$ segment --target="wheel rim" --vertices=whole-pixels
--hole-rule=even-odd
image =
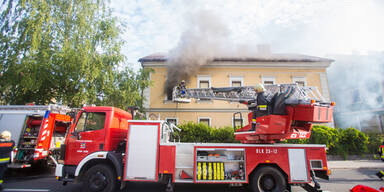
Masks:
[[[101,172],[97,172],[96,174],[90,176],[89,182],[90,186],[89,186],[92,191],[101,191],[106,188],[106,187],[108,183],[106,176],[102,173]]]
[[[269,175],[265,175],[260,178],[260,183],[259,183],[262,190],[266,191],[270,191],[274,189],[276,186],[276,182],[273,176],[268,174]]]

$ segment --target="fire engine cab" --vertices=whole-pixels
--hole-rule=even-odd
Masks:
[[[119,187],[123,188],[127,182],[165,182],[167,191],[174,191],[174,183],[191,183],[249,185],[252,191],[258,192],[275,191],[290,191],[292,185],[300,186],[309,191],[321,191],[316,177],[327,179],[330,172],[327,163],[325,145],[310,145],[288,144],[234,143],[227,144],[209,143],[184,143],[170,140],[171,136],[177,129],[175,125],[170,125],[163,121],[137,120],[132,120],[132,114],[114,107],[85,107],[80,110],[66,137],[65,144],[61,146],[62,156],[56,164],[55,174],[57,179],[66,183],[72,181],[83,182],[84,191],[113,191]]]

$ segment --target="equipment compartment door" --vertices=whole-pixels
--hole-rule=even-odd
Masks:
[[[308,181],[308,177],[307,162],[305,149],[288,149],[289,162],[290,172],[290,176],[291,182],[306,182]]]
[[[157,181],[157,163],[159,139],[159,123],[144,124],[139,122],[129,122],[129,128],[127,148],[126,159],[125,176],[124,180],[147,181]]]

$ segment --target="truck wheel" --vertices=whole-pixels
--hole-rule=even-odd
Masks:
[[[84,187],[84,191],[97,192],[113,192],[116,187],[117,184],[116,175],[115,171],[109,166],[104,164],[100,164],[92,167],[85,173],[83,187]]]
[[[287,186],[286,180],[282,173],[277,169],[273,167],[263,167],[259,169],[258,169],[253,176],[251,182],[251,188],[253,192],[281,192],[286,190]]]

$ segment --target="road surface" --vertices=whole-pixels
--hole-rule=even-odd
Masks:
[[[18,173],[8,173],[7,177],[4,184],[4,191],[23,192],[45,192],[49,191],[60,192],[68,192],[81,191],[81,184],[69,184],[64,186],[59,182],[56,181],[55,177],[46,171],[33,171]],[[357,184],[363,184],[377,189],[384,186],[384,182],[376,177],[375,174],[380,169],[372,167],[356,166],[354,167],[333,169],[332,174],[329,181],[319,180],[323,190],[339,192],[340,191],[347,191]],[[230,188],[225,185],[208,185],[178,184],[175,188],[177,192],[246,192],[247,190],[243,187]],[[159,184],[137,183],[128,184],[128,190],[120,190],[120,192],[124,191],[135,192],[147,191],[150,192],[161,192],[164,186]],[[293,187],[291,191],[298,192],[304,191],[301,187]],[[340,164],[348,164],[348,162],[340,162]]]

